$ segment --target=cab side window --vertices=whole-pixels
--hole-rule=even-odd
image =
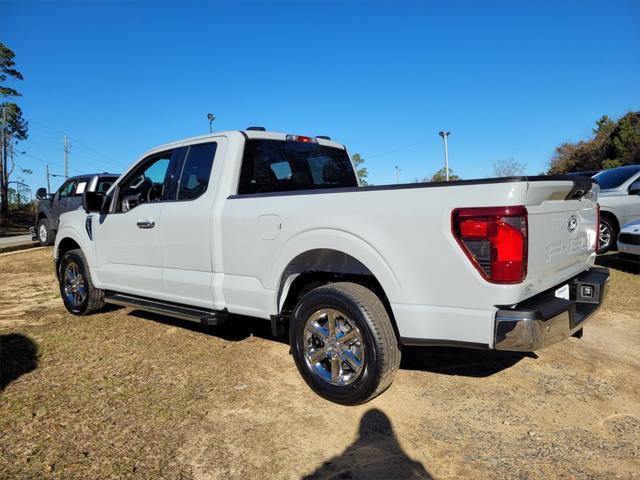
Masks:
[[[115,180],[115,178],[109,177],[101,177],[98,181],[96,188],[96,191],[99,192],[106,193],[112,185]]]
[[[173,151],[169,151],[154,155],[142,161],[140,165],[136,168],[120,186],[116,210],[122,212],[126,212],[144,203],[154,203],[161,200],[166,182],[167,172],[171,159]]]
[[[82,195],[86,189],[87,186],[90,179],[88,178],[80,178],[82,179],[78,179],[75,190],[74,191],[74,196],[82,196]]]
[[[202,195],[207,189],[209,182],[217,145],[216,143],[208,143],[189,146],[179,179],[178,185],[177,200],[192,200]]]
[[[68,180],[59,189],[57,194],[58,198],[66,198],[72,196],[73,194],[75,184],[75,180]]]

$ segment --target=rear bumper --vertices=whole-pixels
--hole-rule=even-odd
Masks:
[[[567,338],[581,329],[587,321],[601,306],[608,292],[610,274],[607,268],[594,267],[549,290],[524,301],[512,307],[498,307],[495,318],[494,348],[498,350],[519,351],[531,351],[538,350]],[[569,288],[569,300],[555,297],[556,290],[566,284]]]

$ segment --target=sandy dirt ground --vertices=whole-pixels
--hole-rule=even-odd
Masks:
[[[50,248],[0,256],[0,478],[183,478],[187,479],[310,478],[343,479],[454,478],[640,478],[640,274],[609,256],[602,261],[614,267],[608,303],[586,329],[582,340],[573,338],[532,355],[443,348],[404,349],[402,366],[391,388],[372,402],[358,407],[342,407],[317,398],[298,375],[285,343],[271,339],[266,321],[232,317],[224,327],[207,328],[129,309],[114,309],[88,317],[71,317],[62,307],[52,269]]]

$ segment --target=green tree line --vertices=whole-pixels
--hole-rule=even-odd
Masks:
[[[551,159],[548,174],[559,174],[568,172],[598,170],[640,163],[640,111],[628,113],[617,120],[612,119],[606,115],[597,120],[592,136],[589,140],[572,143],[564,143],[557,147]]]

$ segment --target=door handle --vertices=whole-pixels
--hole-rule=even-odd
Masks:
[[[137,223],[137,227],[141,229],[147,229],[154,228],[155,224],[155,222],[154,221],[149,219],[150,220],[138,220]]]

